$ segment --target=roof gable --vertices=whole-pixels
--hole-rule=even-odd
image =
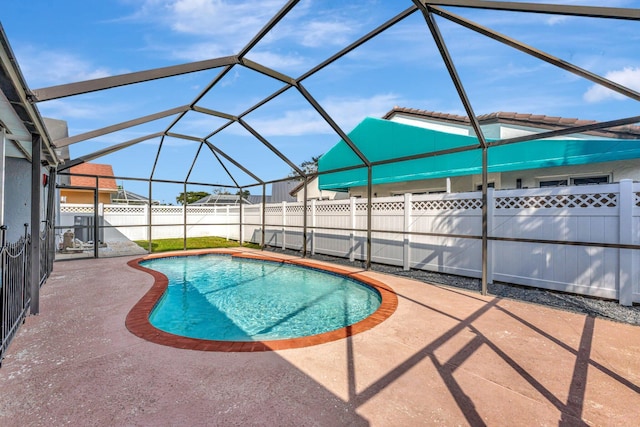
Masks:
[[[553,130],[599,123],[594,120],[585,120],[581,119],[513,112],[495,112],[477,116],[480,125],[497,124],[508,124],[536,128],[543,130]],[[446,113],[409,108],[396,106],[382,117],[389,120],[396,115],[401,115],[458,125],[472,126],[468,116],[464,116]],[[586,132],[584,134],[605,138],[640,139],[640,126],[625,125],[623,126],[615,126],[610,128]]]
[[[98,178],[98,189],[106,191],[117,191],[117,185],[111,165],[107,164],[85,163],[81,163],[81,164],[71,167],[69,171],[72,174],[70,178],[70,186],[95,188],[96,179],[92,176],[110,177],[112,178]],[[93,175],[91,176],[78,176],[74,174],[87,175]]]

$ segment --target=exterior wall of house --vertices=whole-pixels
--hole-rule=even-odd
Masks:
[[[624,179],[629,179],[636,182],[640,182],[640,166],[637,160],[623,160],[622,161],[606,162],[589,165],[579,165],[527,170],[488,174],[488,182],[493,185],[495,189],[514,189],[518,188],[517,179],[521,180],[521,188],[540,188],[540,181],[565,179],[570,183],[572,178],[603,176],[609,176],[609,183],[619,182]],[[375,197],[384,197],[408,193],[417,194],[446,192],[447,188],[446,178],[438,179],[394,183],[390,184],[374,185],[372,190]],[[477,191],[482,181],[481,173],[472,175],[450,178],[450,191],[454,193],[460,192]],[[349,194],[353,197],[366,197],[367,191],[366,186],[352,187]]]
[[[507,172],[502,173],[501,189],[513,189],[517,187],[516,179],[521,179],[523,188],[539,188],[541,180],[566,179],[569,183],[571,178],[576,178],[588,176],[609,176],[609,182],[613,183],[625,179],[630,179],[637,182],[640,182],[640,166],[637,160],[621,160],[623,161],[606,162],[589,165],[582,165],[568,166]]]
[[[466,124],[447,123],[442,121],[425,118],[421,118],[409,115],[405,115],[397,113],[389,120],[395,122],[425,128],[437,131],[455,134],[472,136],[474,133],[472,127]],[[488,139],[501,139],[517,137],[546,131],[546,129],[502,123],[492,123],[481,125],[484,136]],[[550,139],[609,139],[585,134],[574,134]]]
[[[7,227],[7,233],[6,238],[8,242],[13,242],[18,240],[24,233],[24,223],[30,223],[31,217],[31,163],[25,159],[11,157],[7,157],[5,161],[5,187],[8,191],[4,192],[5,210],[4,223]]]
[[[65,202],[63,203],[84,204],[93,204],[94,200],[93,191],[65,189],[60,189],[60,196]],[[111,192],[99,192],[99,203],[107,204],[111,203]]]
[[[470,126],[462,124],[459,125],[451,123],[446,123],[410,116],[405,116],[401,114],[396,114],[389,120],[391,121],[408,125],[421,127],[437,131],[469,136],[474,134],[473,133]]]
[[[453,193],[473,191],[477,191],[478,187],[482,182],[482,177],[480,173],[476,175],[472,175],[453,177],[449,178],[449,190],[447,187],[447,179],[443,178],[428,180],[411,181],[377,185],[373,185],[372,191],[375,197],[384,197],[397,195],[401,195],[406,193],[419,194],[442,193],[449,191]],[[366,186],[352,187],[349,194],[353,197],[362,197],[366,198],[367,190]],[[496,188],[501,188],[502,182],[502,178],[500,173],[490,173],[488,176],[488,182],[493,183]]]
[[[518,179],[522,188],[540,188],[540,181],[565,179],[570,183],[572,178],[600,176],[608,176],[610,184],[625,179],[640,182],[640,163],[636,160],[620,160],[622,161],[604,162],[595,164],[566,166],[489,174],[488,182],[498,189],[514,189],[518,187]],[[383,197],[408,193],[418,194],[443,192],[447,190],[447,184],[446,179],[435,179],[378,185],[373,186],[374,196]],[[406,116],[400,113],[393,116],[390,120],[396,122],[454,134],[473,135],[472,128],[468,125],[450,123],[411,116]],[[482,129],[487,139],[498,139],[511,138],[545,131],[545,129],[501,123],[482,124]],[[450,192],[458,192],[477,191],[482,179],[480,174],[468,176],[450,178]],[[366,197],[367,190],[365,186],[351,188],[350,196],[361,197]],[[558,137],[562,139],[611,139],[582,134]]]
[[[307,200],[329,200],[349,198],[347,193],[339,193],[334,191],[326,190],[320,190],[318,187],[318,182],[317,178],[310,181],[307,185]],[[296,199],[299,203],[304,201],[304,190],[300,189],[296,194]]]

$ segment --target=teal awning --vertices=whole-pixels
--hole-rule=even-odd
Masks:
[[[640,140],[564,140],[537,140],[494,147],[489,149],[488,172],[502,172],[604,162],[640,158]],[[478,138],[446,133],[375,118],[365,118],[348,136],[369,161],[374,162],[467,146],[479,146]],[[380,184],[469,175],[481,173],[481,149],[374,166],[372,174],[372,184]],[[367,185],[367,168],[319,175],[319,188],[323,190],[343,190],[352,187]],[[322,172],[362,164],[345,142],[341,140],[318,160],[318,170]]]

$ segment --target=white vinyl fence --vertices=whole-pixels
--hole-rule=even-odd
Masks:
[[[488,190],[489,263],[488,282],[498,281],[615,299],[626,305],[640,301],[640,250],[636,248],[619,248],[606,245],[640,245],[640,184],[625,180],[619,184],[515,190]],[[468,193],[394,196],[372,199],[372,262],[480,278],[482,269],[481,239],[482,227],[481,193]],[[307,251],[359,260],[366,259],[367,200],[353,198],[349,200],[310,201],[307,206]],[[283,203],[265,206],[265,243],[270,246],[301,250],[303,243],[304,203]],[[214,235],[240,241],[240,213],[238,207],[186,207],[187,237]],[[148,239],[148,206],[104,205],[105,241],[110,232],[134,240]],[[183,237],[185,207],[152,206],[152,238]],[[242,215],[242,240],[260,243],[262,236],[262,205],[244,205]],[[73,216],[80,205],[63,205],[61,216]]]

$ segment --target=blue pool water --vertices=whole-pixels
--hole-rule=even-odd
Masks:
[[[229,341],[273,340],[313,335],[341,328],[356,323],[372,314],[381,304],[381,296],[375,289],[343,277],[306,268],[276,263],[241,259],[218,255],[193,256],[155,259],[142,262],[143,266],[164,273],[169,279],[168,289],[152,312],[150,318],[151,324],[157,328],[174,334],[195,338]]]

